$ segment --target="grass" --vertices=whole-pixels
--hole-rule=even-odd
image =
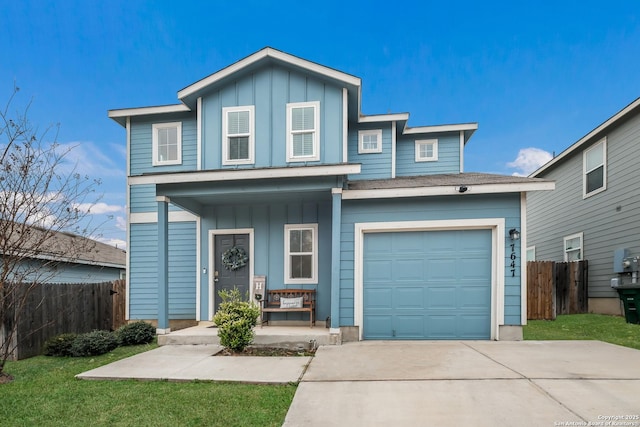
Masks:
[[[0,385],[0,424],[11,426],[45,425],[50,426],[176,426],[281,426],[296,390],[296,385],[251,385],[235,383],[143,381],[92,381],[75,379],[75,375],[132,355],[155,348],[155,344],[130,347],[121,347],[108,354],[96,357],[78,358],[59,358],[40,356],[16,362],[6,362],[5,371],[15,377],[13,382]]]
[[[598,340],[640,350],[640,325],[626,323],[624,318],[612,316],[593,314],[577,314],[575,315],[559,315],[555,321],[535,320],[530,320],[524,328],[523,333],[525,340]]]

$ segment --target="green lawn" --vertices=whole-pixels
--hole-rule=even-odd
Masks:
[[[133,347],[121,347],[108,354],[91,358],[57,358],[41,356],[16,362],[8,362],[4,370],[15,377],[14,381],[8,384],[0,384],[0,424],[10,426],[102,426],[281,426],[296,390],[296,385],[251,385],[232,383],[194,382],[89,381],[75,379],[74,375],[152,348],[156,345],[146,345]]]
[[[626,323],[624,318],[620,317],[592,314],[578,314],[576,315],[560,315],[555,321],[535,320],[529,320],[523,331],[525,340],[599,340],[640,350],[640,325]]]

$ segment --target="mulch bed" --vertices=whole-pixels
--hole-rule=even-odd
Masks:
[[[10,375],[5,373],[0,373],[0,384],[7,384],[13,381],[14,378]]]
[[[315,354],[315,350],[303,350],[272,347],[246,347],[243,351],[239,352],[226,348],[215,354],[217,356],[259,356],[282,357],[295,357],[312,356]]]

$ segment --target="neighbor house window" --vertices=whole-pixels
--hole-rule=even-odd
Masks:
[[[359,154],[366,153],[378,153],[382,152],[382,130],[378,129],[379,130],[363,130],[358,132],[358,141],[359,139],[358,152]]]
[[[536,259],[536,250],[535,246],[531,246],[533,247],[527,247],[526,252],[526,261],[535,261]]]
[[[606,138],[583,152],[583,165],[584,175],[583,179],[584,185],[584,198],[602,191],[606,190]]]
[[[223,135],[222,154],[223,164],[227,165],[232,164],[249,164],[254,163],[254,106],[244,106],[240,107],[226,107],[222,109],[223,119]]]
[[[583,259],[583,233],[579,233],[572,235],[563,238],[564,244],[564,262],[573,261],[578,261]]]
[[[320,106],[319,102],[307,102],[303,103],[295,103],[287,104],[287,162],[306,161],[316,161],[320,159],[319,152],[320,130],[319,115]]]
[[[180,121],[173,123],[160,123],[152,125],[152,152],[153,160],[152,164],[155,166],[181,164],[182,144],[182,134]]]
[[[415,161],[418,162],[430,161],[434,161],[438,160],[438,139],[431,139],[429,140],[417,140],[415,143]]]
[[[285,284],[294,284],[317,283],[318,255],[318,249],[317,234],[318,228],[317,224],[287,224],[285,227]]]

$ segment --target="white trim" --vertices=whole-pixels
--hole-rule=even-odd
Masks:
[[[583,231],[578,233],[575,233],[571,235],[565,236],[563,238],[563,258],[564,262],[568,262],[568,259],[566,245],[567,240],[578,238],[580,239],[580,258],[577,260],[582,260],[586,259],[584,251],[584,235]]]
[[[358,154],[378,153],[382,153],[382,137],[383,133],[382,129],[372,129],[368,130],[358,130]],[[373,149],[365,149],[363,146],[363,138],[366,136],[370,136],[375,134],[377,143],[377,147]]]
[[[465,124],[459,124],[439,125],[404,128],[403,134],[409,135],[412,134],[432,133],[441,132],[446,132],[469,131],[474,131],[478,129],[478,123],[467,123]]]
[[[170,203],[170,198],[166,196],[156,196],[156,202],[161,202]]]
[[[157,212],[142,212],[140,213],[130,213],[130,224],[151,223],[157,223]],[[190,212],[186,211],[169,211],[168,218],[169,222],[186,222],[197,221],[199,217]]]
[[[392,179],[396,177],[396,153],[397,135],[396,137],[397,129],[397,125],[396,121],[392,121],[391,134],[391,177]]]
[[[521,281],[520,285],[521,301],[521,325],[526,325],[528,316],[527,309],[527,285],[528,281],[527,274],[527,212],[526,193],[521,193],[520,198],[520,246],[520,273]]]
[[[362,340],[363,327],[363,273],[364,233],[423,231],[460,230],[491,229],[492,233],[491,302],[491,339],[499,340],[499,326],[504,324],[505,248],[504,249],[505,222],[504,218],[480,218],[476,219],[384,222],[354,223],[354,326],[359,326],[359,339]]]
[[[438,139],[428,139],[424,140],[415,140],[415,162],[432,162],[438,160]],[[432,145],[432,156],[422,156],[420,152],[421,147],[425,145]]]
[[[182,122],[164,122],[162,123],[154,123],[152,126],[152,165],[155,166],[174,165],[178,165],[182,163]],[[176,128],[176,135],[177,155],[176,159],[166,160],[158,160],[158,131],[162,129],[167,129],[169,128]]]
[[[170,105],[146,107],[120,109],[108,110],[108,118],[121,118],[138,116],[180,112],[187,112],[192,110],[189,107],[183,104],[173,104],[175,105]]]
[[[305,60],[283,52],[267,47],[203,79],[183,89],[178,92],[178,98],[182,99],[191,95],[227,77],[248,66],[265,58],[270,57],[327,77],[360,87],[361,83],[361,79],[333,69]]]
[[[636,107],[640,106],[640,97],[635,100],[606,121],[583,137],[550,161],[528,176],[535,177],[570,155],[588,141],[605,130],[619,120],[620,120],[633,111]]]
[[[319,161],[320,159],[321,138],[320,131],[321,126],[320,121],[320,101],[312,101],[308,102],[286,103],[286,162],[300,162]],[[313,154],[309,156],[294,156],[293,151],[293,141],[292,114],[294,109],[303,108],[307,108],[313,106],[314,112],[313,145]],[[311,131],[310,129],[306,129],[306,131]],[[303,133],[311,133],[309,132],[300,132]]]
[[[556,187],[554,182],[532,182],[529,183],[488,184],[469,185],[467,191],[461,195],[458,190],[459,186],[443,186],[423,187],[401,188],[388,188],[365,190],[345,190],[343,194],[343,200],[388,198],[415,197],[451,195],[456,195],[463,196],[467,194],[484,194],[507,193],[534,191],[552,190]]]
[[[348,163],[348,92],[347,88],[342,88],[342,106],[343,110],[342,125],[343,153],[342,154],[342,163]]]
[[[606,190],[607,188],[607,175],[608,171],[607,162],[607,137],[604,137],[584,150],[582,158],[583,168],[583,199],[591,197]],[[587,193],[587,173],[591,172],[597,168],[587,171],[586,164],[587,153],[595,149],[598,145],[602,145],[602,156],[603,178],[603,183],[602,187]]]
[[[209,302],[208,319],[212,319],[214,314],[215,298],[215,284],[214,280],[215,262],[215,236],[218,235],[241,234],[249,234],[249,279],[250,301],[254,301],[253,289],[251,285],[254,277],[254,228],[240,228],[238,229],[208,229],[208,249],[209,253],[208,266],[208,296]]]
[[[284,284],[318,284],[318,256],[319,258],[318,249],[319,245],[318,244],[319,237],[318,232],[318,223],[309,223],[305,224],[284,224]],[[312,278],[290,278],[290,258],[291,254],[290,249],[290,243],[289,232],[293,230],[307,230],[311,229],[313,234],[312,269]]]
[[[311,177],[355,174],[360,173],[361,164],[341,164],[338,165],[296,167],[228,170],[206,171],[191,173],[173,173],[135,176],[127,178],[129,185],[204,182],[215,182],[231,180],[242,180],[280,178]]]
[[[254,105],[248,105],[244,106],[222,107],[222,135],[221,139],[222,143],[222,165],[236,165],[253,164],[255,161],[255,109]],[[228,132],[228,113],[233,112],[243,112],[248,110],[249,114],[249,128],[248,141],[248,158],[234,160],[228,159],[229,151],[229,146],[228,141],[229,137]]]
[[[197,101],[196,120],[197,128],[197,132],[196,136],[197,140],[197,153],[196,166],[197,170],[202,170],[202,98],[198,96]]]
[[[464,136],[464,132],[465,131],[461,130],[459,136],[460,148],[459,146],[460,160],[460,173],[464,173],[464,154],[465,144],[464,140],[465,140]]]
[[[196,319],[201,320],[211,320],[209,319],[203,319],[201,315],[201,306],[200,302],[201,292],[201,259],[201,219],[198,217],[196,220]]]
[[[397,121],[408,120],[409,116],[409,113],[398,113],[394,114],[367,115],[365,116],[361,115],[358,120],[359,123],[374,123],[392,121]]]

